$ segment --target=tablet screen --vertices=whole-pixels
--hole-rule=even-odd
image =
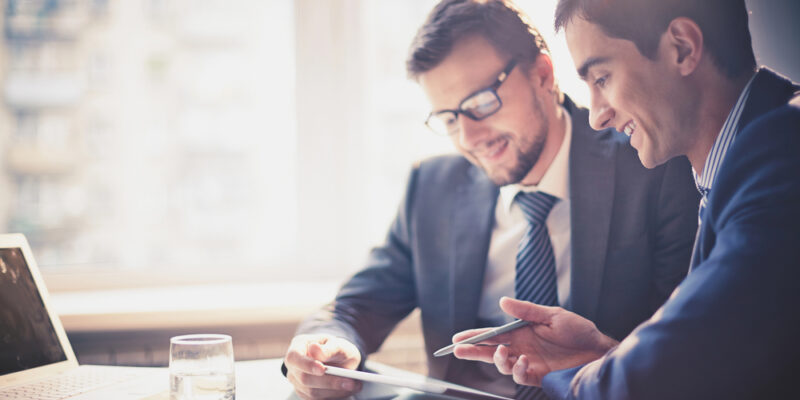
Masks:
[[[449,396],[461,399],[480,400],[514,400],[509,398],[474,389],[421,376],[396,376],[359,371],[330,366],[326,366],[326,374],[354,379],[363,381],[383,384],[407,388],[424,392]]]

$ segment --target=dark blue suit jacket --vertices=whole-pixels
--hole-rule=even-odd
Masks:
[[[771,399],[800,397],[795,379],[800,363],[800,200],[800,107],[788,103],[799,87],[765,68],[756,74],[740,122],[740,130],[721,165],[711,191],[696,242],[692,271],[655,315],[601,359],[582,367],[549,373],[542,384],[552,399]]]
[[[479,327],[477,313],[499,190],[481,170],[460,156],[444,156],[424,161],[412,171],[403,203],[384,244],[372,250],[366,267],[345,284],[332,304],[306,320],[298,329],[298,333],[326,332],[347,338],[358,346],[364,355],[375,352],[395,325],[416,308],[420,308],[430,376],[486,389],[483,385],[500,377],[495,369],[475,372],[476,363],[449,357],[433,358],[434,351],[451,343],[452,334],[466,329]],[[571,211],[572,265],[570,302],[565,307],[593,320],[602,331],[616,338],[622,338],[657,309],[686,274],[697,225],[696,207],[699,196],[692,181],[688,161],[682,157],[654,170],[645,170],[624,134],[610,130],[597,132],[588,127],[588,110],[576,107],[568,98],[565,104],[572,119],[572,138],[569,165]],[[508,379],[508,389],[513,393],[513,383]]]

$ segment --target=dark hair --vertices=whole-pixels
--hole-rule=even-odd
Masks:
[[[508,0],[443,0],[434,7],[426,21],[419,29],[411,45],[406,65],[409,77],[415,79],[421,74],[434,68],[447,56],[458,41],[474,35],[479,35],[487,39],[500,54],[515,58],[525,67],[529,67],[536,59],[541,52],[549,52],[546,44],[539,31],[528,22],[527,17]]]
[[[717,67],[728,77],[732,79],[755,70],[756,64],[748,24],[748,15],[744,0],[559,0],[555,15],[555,28],[557,32],[577,16],[597,25],[609,36],[632,41],[641,54],[651,59],[655,58],[661,35],[665,32],[670,22],[679,17],[686,17],[697,23],[703,33],[704,47]]]

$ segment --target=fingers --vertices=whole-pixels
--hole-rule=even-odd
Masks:
[[[503,311],[516,318],[542,324],[548,324],[557,307],[553,307],[543,306],[528,302],[514,299],[507,297],[503,297],[500,301],[500,306]]]
[[[324,365],[318,360],[314,359],[323,351],[317,343],[308,344],[310,358],[295,351],[288,353],[285,361],[288,369],[287,377],[299,396],[304,399],[330,399],[347,397],[361,389],[361,383],[351,379],[330,376],[324,374]]]
[[[318,360],[313,358],[308,355],[305,348],[301,350],[293,346],[291,346],[284,360],[287,369],[291,371],[296,370],[307,374],[320,375],[324,375],[324,365]]]
[[[475,329],[463,331],[458,333],[453,336],[453,343],[455,343],[463,341],[485,332],[494,328],[482,328],[478,329]],[[510,339],[510,333],[504,333],[481,341],[479,343],[487,345],[498,345],[507,343]]]
[[[324,336],[301,335],[294,338],[285,358],[287,368],[297,368],[306,373],[320,375],[324,372],[324,364],[332,365],[351,369],[355,369],[359,364],[361,360],[361,355],[357,347],[349,341],[343,339]]]
[[[318,376],[292,371],[286,377],[294,387],[298,396],[304,399],[334,399],[347,397],[361,390],[363,383],[351,379],[335,377],[328,375]]]
[[[325,375],[325,367],[323,363],[337,364],[343,367],[355,369],[360,361],[360,354],[355,346],[344,340],[323,336],[301,335],[294,338],[284,359],[287,369],[287,378],[294,387],[298,396],[303,399],[330,399],[347,397],[361,390],[362,383],[351,379]]]
[[[331,338],[323,342],[310,343],[307,348],[308,355],[326,364],[351,369],[356,369],[361,360],[361,355],[357,347],[349,341],[339,338]]]
[[[486,363],[493,363],[493,355],[497,346],[475,345],[465,344],[463,345],[457,345],[454,349],[454,356],[460,359],[485,362]]]
[[[332,346],[326,345],[324,346],[318,343],[310,343],[307,348],[308,355],[314,359],[319,360],[327,364],[332,365],[336,363],[341,357],[337,352],[338,349]]]
[[[350,358],[352,355],[347,353],[339,344],[332,341],[321,344],[322,343],[311,343],[308,347],[308,354],[312,357],[325,363],[331,365],[335,365]]]
[[[459,342],[465,340],[492,329],[493,328],[481,328],[477,329],[472,329],[463,331],[455,334],[452,338],[453,343]]]
[[[541,382],[539,381],[537,376],[529,370],[529,361],[528,357],[524,355],[520,355],[519,359],[517,361],[513,366],[512,371],[512,375],[514,382],[521,385],[534,386],[541,386]]]
[[[493,354],[493,361],[496,367],[501,374],[508,375],[512,375],[512,370],[516,357],[511,356],[509,349],[505,346],[497,346],[496,350]]]
[[[524,384],[527,380],[527,373],[528,361],[527,356],[521,355],[517,361],[513,366],[512,371],[512,376],[515,383],[520,384]]]

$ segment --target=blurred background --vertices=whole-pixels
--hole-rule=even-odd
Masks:
[[[406,78],[404,62],[408,45],[435,0],[4,0],[0,68],[0,231],[25,233],[83,362],[149,365],[163,363],[159,347],[147,347],[155,332],[164,337],[181,330],[236,330],[253,348],[236,352],[238,358],[280,356],[298,319],[331,298],[340,282],[361,267],[369,248],[380,243],[397,208],[411,164],[424,157],[453,151],[449,139],[432,135],[423,124],[429,106],[417,85]],[[757,59],[800,81],[800,54],[798,50],[800,3],[792,0],[748,0]],[[588,93],[576,75],[562,35],[554,36],[551,23],[556,0],[517,1],[548,40],[562,89],[585,105]],[[402,355],[420,343],[412,321],[407,329]],[[119,342],[134,343],[145,331],[151,334],[142,346],[120,351]],[[101,333],[109,343],[97,350]],[[422,358],[405,356],[412,365]]]

